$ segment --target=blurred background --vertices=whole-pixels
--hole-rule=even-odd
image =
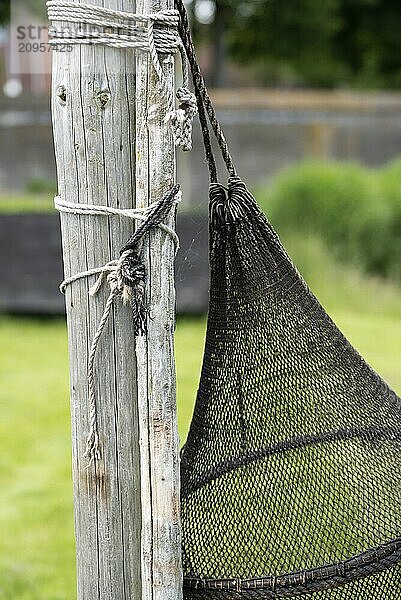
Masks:
[[[398,0],[196,0],[188,1],[199,57],[240,172],[275,227],[307,282],[348,338],[399,394],[401,386],[401,7]],[[10,70],[10,13],[8,3],[0,0],[0,600],[68,600],[75,596],[73,520],[70,463],[68,368],[63,298],[58,292],[62,269],[58,216],[52,210],[56,181],[49,104],[48,56],[25,55],[24,75],[16,76]],[[185,441],[201,363],[208,293],[206,175],[198,126],[194,127],[194,152],[178,155],[179,177],[184,189],[184,202],[177,221],[182,244],[176,267],[178,319],[176,341],[180,438]],[[31,1],[26,10],[45,22],[42,0]],[[37,60],[45,61],[38,70]]]

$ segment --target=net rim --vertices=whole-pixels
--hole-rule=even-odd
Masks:
[[[215,592],[243,592],[262,591],[266,593],[265,598],[276,598],[300,595],[306,592],[312,592],[336,588],[350,582],[377,574],[393,567],[401,561],[401,536],[392,541],[354,556],[341,562],[334,563],[311,569],[275,576],[271,576],[249,579],[214,579],[184,578],[184,589]]]

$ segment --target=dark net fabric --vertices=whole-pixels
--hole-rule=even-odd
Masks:
[[[401,600],[401,400],[351,346],[304,283],[273,230],[242,182],[233,178],[228,191],[216,184],[212,187],[210,210],[210,249],[211,279],[210,302],[204,360],[195,410],[189,436],[182,454],[182,500],[184,595],[187,600],[204,599],[314,598],[325,600]]]

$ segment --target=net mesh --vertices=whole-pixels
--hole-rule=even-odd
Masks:
[[[203,367],[192,424],[182,455],[182,502],[184,595],[185,599],[257,599],[286,597],[343,600],[399,600],[401,596],[401,401],[347,341],[303,281],[272,228],[241,181],[233,177],[228,192],[218,184],[212,186],[210,208],[210,249],[211,281],[209,313]]]

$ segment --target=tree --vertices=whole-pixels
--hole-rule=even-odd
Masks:
[[[0,24],[6,23],[9,21],[10,17],[10,1],[8,0],[0,0]]]
[[[397,0],[342,0],[340,9],[341,13],[342,27],[336,38],[336,50],[338,60],[347,65],[352,79],[360,86],[383,87],[395,88],[401,86],[401,42],[400,38],[401,20],[401,3]]]
[[[238,3],[233,20],[228,43],[234,57],[241,62],[255,64],[259,72],[265,79],[286,77],[295,81],[307,79],[325,86],[331,81],[334,72],[338,71],[338,66],[333,59],[333,41],[341,26],[338,11],[339,0],[291,0],[285,3],[274,0],[268,1],[260,0],[255,2]]]
[[[216,47],[214,64],[216,73],[222,55],[221,48],[226,48],[232,59],[254,70],[262,83],[284,83],[331,87],[341,85],[365,87],[398,87],[401,83],[401,44],[399,34],[401,27],[401,3],[397,0],[289,0],[285,2],[278,0],[215,0],[216,16],[212,37]],[[195,0],[197,4],[211,0]]]

